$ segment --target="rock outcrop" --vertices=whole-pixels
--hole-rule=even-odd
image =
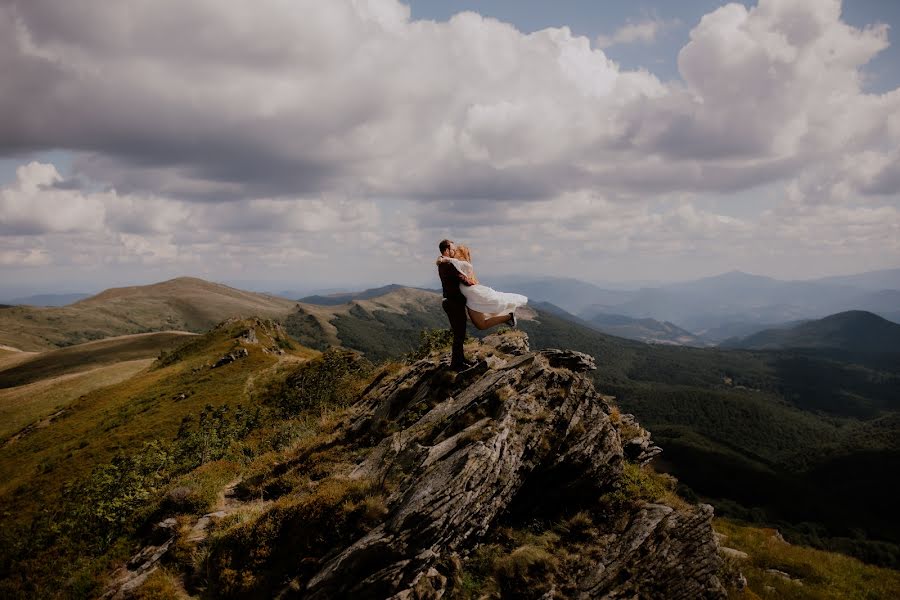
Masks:
[[[324,598],[436,598],[457,596],[461,564],[503,524],[549,521],[583,510],[596,512],[587,536],[591,552],[569,553],[546,578],[539,597],[618,598],[725,598],[718,574],[721,565],[711,524],[712,507],[642,501],[618,503],[613,511],[600,515],[598,500],[614,493],[623,494],[621,482],[626,465],[644,463],[660,451],[631,415],[618,415],[583,372],[595,368],[591,356],[560,350],[530,351],[524,333],[513,332],[488,338],[473,351],[479,364],[458,376],[447,370],[446,357],[434,355],[374,382],[353,408],[351,417],[329,443],[369,445],[372,449],[342,475],[351,480],[385,482],[384,519],[362,536],[324,555],[310,575],[298,576],[282,593],[285,597]]]

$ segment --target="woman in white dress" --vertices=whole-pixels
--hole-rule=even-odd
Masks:
[[[514,311],[518,308],[527,304],[528,299],[524,295],[497,291],[487,286],[478,283],[471,261],[471,254],[467,246],[461,245],[457,247],[453,258],[443,256],[439,258],[437,262],[451,262],[456,269],[476,283],[471,286],[461,285],[460,290],[467,300],[466,305],[469,316],[476,328],[483,330],[509,321],[514,328],[517,324]]]

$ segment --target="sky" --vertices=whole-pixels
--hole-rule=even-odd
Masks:
[[[39,292],[87,292],[190,275],[256,289],[359,289],[392,282],[435,287],[437,243],[445,237],[469,244],[482,281],[511,275],[576,277],[590,282],[685,280],[738,270],[790,280],[900,267],[900,2],[876,0],[643,1],[256,0],[118,0],[0,0],[0,297]]]

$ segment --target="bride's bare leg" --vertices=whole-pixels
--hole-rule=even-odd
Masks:
[[[510,321],[512,316],[508,315],[503,315],[487,318],[485,314],[471,309],[467,309],[470,317],[473,323],[477,329],[482,330],[488,329],[497,325]]]

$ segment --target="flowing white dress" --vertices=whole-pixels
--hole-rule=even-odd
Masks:
[[[515,293],[500,292],[484,285],[478,284],[473,286],[460,285],[460,290],[467,300],[467,307],[478,312],[483,313],[489,317],[508,314],[527,304],[528,298],[523,295]],[[469,262],[451,258],[450,261],[457,270],[469,277],[474,276],[474,268]]]

